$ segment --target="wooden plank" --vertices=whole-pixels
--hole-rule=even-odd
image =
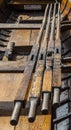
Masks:
[[[29,123],[27,119],[27,116],[21,117],[20,118],[18,125],[16,128],[16,130],[25,130],[23,129],[28,130],[48,130],[46,129],[51,130],[51,115],[50,114],[48,115],[37,115],[36,119],[33,123]],[[24,123],[24,128],[23,126]]]
[[[9,122],[10,118],[10,116],[5,117],[4,115],[4,117],[0,117],[0,130],[15,130],[13,126],[11,126]]]
[[[30,94],[32,98],[36,97],[39,98],[41,89],[42,77],[43,77],[42,74],[43,76],[44,66],[44,60],[39,60],[37,65],[35,74],[34,75],[32,87],[31,94]]]
[[[30,30],[30,43],[28,44],[33,45],[36,41],[36,39],[38,35],[38,30]]]
[[[42,89],[43,92],[51,92],[52,88],[52,71],[50,70],[46,70],[44,74],[44,77]]]
[[[13,32],[9,41],[10,43],[11,41],[15,42],[15,46],[18,47],[19,45],[22,46],[28,46],[30,41],[30,30],[17,30],[13,31]],[[35,36],[34,35],[34,37],[35,37]]]
[[[61,69],[59,68],[55,69],[53,69],[53,87],[57,87],[55,88],[60,87],[61,87]]]
[[[9,73],[11,74],[7,73],[9,74],[4,73],[0,73],[0,109],[3,110],[3,109],[6,110],[11,110],[12,111],[14,103],[14,99],[19,88],[22,77],[23,74],[17,73],[19,74],[15,73],[13,74]]]
[[[32,129],[36,130],[40,130],[38,129],[44,130],[48,130],[46,129],[51,130],[51,109],[48,115],[41,115],[41,110],[40,112],[41,108],[41,104],[40,107],[38,109],[36,118],[34,122],[33,123],[29,123],[28,120],[28,116],[27,118],[28,113],[28,109],[23,110],[25,111],[22,110],[22,114],[24,115],[20,116],[20,118],[18,124],[15,129],[18,130],[25,130],[23,129],[28,130],[34,130]],[[29,101],[30,94],[32,86],[32,84],[33,74],[30,82],[29,90],[27,94],[27,101]],[[24,123],[24,128],[23,126]]]
[[[56,28],[55,44],[54,49],[55,47],[54,52],[53,69],[53,79],[52,83],[53,91],[53,107],[58,107],[59,106],[60,98],[60,91],[62,83],[61,82],[61,47],[60,32],[60,2],[58,5],[57,13]]]
[[[37,60],[37,64],[35,70],[35,74],[34,72],[32,87],[30,95],[30,107],[29,114],[28,118],[30,122],[33,121],[34,121],[36,113],[37,107],[39,104],[38,102],[40,102],[40,98],[42,86],[43,76],[44,71],[45,67],[46,57],[47,51],[47,47],[48,41],[47,40],[49,36],[50,24],[50,20],[52,8],[52,4],[49,9],[48,7],[48,11],[49,11],[47,18],[48,16],[48,20],[46,24],[46,28],[42,43],[41,44],[39,55]]]
[[[71,63],[67,63],[67,64],[62,65],[62,72],[65,73],[71,73]]]
[[[36,63],[36,59],[37,59],[41,43],[42,37],[46,22],[47,18],[47,7],[49,6],[46,6],[45,13],[43,19],[41,28],[40,28],[38,36],[36,40],[36,44],[33,45],[31,52],[28,59],[28,62],[24,70],[24,75],[22,77],[21,83],[19,88],[16,94],[15,100],[13,101],[15,101],[15,105],[12,115],[11,121],[9,122],[13,125],[16,125],[18,123],[18,119],[21,108],[25,105],[26,97],[28,89],[28,88],[30,81],[33,71],[34,68]],[[16,113],[15,109],[19,110],[18,111],[16,117],[15,119],[15,115],[14,110]],[[20,109],[18,109],[18,105],[17,104],[20,104]],[[17,105],[17,108],[16,106]]]
[[[48,130],[46,129],[51,130],[51,115],[50,114],[48,115],[38,115],[36,118],[35,122],[33,123],[29,123],[27,119],[27,116],[20,116],[20,117],[18,125],[14,127],[15,126],[11,126],[9,122],[11,117],[10,116],[6,116],[0,117],[0,130],[25,130],[23,129],[28,130],[34,130],[32,129],[37,130],[41,130],[39,129],[44,130]],[[23,126],[24,124],[24,128]]]
[[[15,99],[17,100],[21,100],[21,101],[25,100],[26,92],[28,88],[29,83],[33,69],[36,61],[36,56],[38,55],[39,47],[40,49],[41,40],[45,25],[47,16],[47,7],[46,7],[44,16],[41,28],[40,29],[38,36],[36,40],[36,44],[34,44],[30,54],[29,57],[28,62],[25,68],[24,72],[24,76],[22,77],[21,86],[20,84],[20,89],[19,89]],[[23,89],[24,93],[22,92],[21,91],[22,91]],[[20,91],[21,92],[21,94],[20,96]],[[33,60],[32,58],[33,55]]]
[[[9,61],[5,62],[1,61],[0,64],[0,73],[7,73],[5,72],[10,73],[23,72],[24,72],[24,68],[26,64],[27,63],[23,60],[19,61],[11,61],[7,62]]]
[[[39,4],[44,5],[45,4],[46,5],[47,4],[47,0],[42,1],[44,0],[39,1],[37,0],[33,2],[33,0],[29,1],[30,0],[25,1],[27,0],[20,0],[22,1],[16,0],[12,1],[8,4],[13,5],[19,5],[30,4],[28,5],[32,4],[36,5],[37,4],[41,5]],[[50,2],[53,0],[49,1]]]
[[[18,29],[39,29],[41,26],[41,24],[25,24],[27,23],[21,24],[14,24],[10,23],[12,24],[4,23],[5,24],[1,23],[0,24],[0,29],[13,29],[11,30]]]

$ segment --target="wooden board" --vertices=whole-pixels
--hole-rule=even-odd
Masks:
[[[43,92],[51,92],[52,88],[52,70],[46,70],[44,74],[44,77],[42,89]]]
[[[0,79],[1,83],[0,88],[0,108],[2,109],[11,109],[11,112],[14,104],[14,100],[17,92],[20,86],[21,79],[23,74],[19,74],[18,72],[18,74],[14,73],[15,74],[7,73],[2,73],[4,74],[0,74]],[[11,35],[8,45],[11,42],[15,42],[15,47],[19,47],[20,45],[20,47],[27,46],[35,44],[36,38],[38,34],[38,30],[20,30],[22,29],[18,30],[12,31],[13,32],[9,34]],[[18,56],[18,55],[13,59],[16,61],[12,61],[12,64],[9,63],[9,61],[6,61],[6,63],[4,62],[2,63],[1,61],[1,66],[0,66],[1,68],[4,67],[4,69],[5,71],[7,67],[9,70],[10,66],[13,68],[16,68],[16,65],[18,68],[18,64],[24,68],[24,65],[27,65],[23,63],[27,62],[28,58],[28,56]],[[30,13],[28,14],[24,14],[24,15],[22,14],[23,19],[27,19],[28,17],[28,20],[31,16],[31,19],[35,19],[35,16]],[[40,19],[41,18],[41,14],[38,18],[37,16],[39,15],[36,15],[36,19]],[[23,59],[26,62],[22,62]],[[8,67],[9,64],[9,68]],[[8,107],[9,104],[9,108]],[[3,63],[3,66],[2,65]]]
[[[15,127],[14,127],[9,124],[11,116],[10,118],[10,116],[4,117],[0,117],[0,130],[25,130],[23,129],[28,130],[51,130],[51,116],[50,115],[46,116],[43,116],[39,115],[38,117],[37,115],[36,121],[33,123],[29,123],[27,119],[27,116],[22,116],[20,117],[18,125]],[[40,119],[41,117],[41,121]]]
[[[15,102],[13,102],[18,89],[19,89],[20,85],[20,84],[22,77],[23,74],[18,74],[14,73],[14,74],[9,73],[11,74],[7,74],[3,73],[5,74],[0,74],[0,109],[7,109],[5,110],[10,109],[12,110],[14,104],[13,103]],[[10,108],[9,106],[10,103]]]
[[[61,80],[61,69],[59,68],[55,69],[53,69],[53,87],[61,87],[61,83],[62,85]]]
[[[16,0],[11,1],[9,4],[14,5],[18,5],[31,4],[47,4],[47,0],[43,1],[44,0],[39,1],[37,0],[33,2],[33,0],[32,1],[26,0],[28,1],[24,0],[20,0],[22,1]],[[49,0],[49,2],[50,2],[50,1]]]
[[[13,109],[11,108],[13,104],[13,102],[14,100],[17,92],[20,86],[20,83],[22,78],[23,72],[21,75],[20,73],[16,74],[16,73],[13,74],[9,73],[11,74],[3,73],[5,74],[0,74],[0,104],[1,110],[3,108],[7,109],[7,107],[10,103],[11,106],[10,109]],[[11,40],[15,41],[12,39],[15,39],[16,45],[20,45],[21,46],[26,44],[29,45],[30,41],[29,43],[30,39],[30,31],[27,32],[25,29],[25,33],[23,30],[23,32],[18,34],[17,36],[18,37],[18,36],[21,37],[22,40],[24,35],[24,40],[21,42],[19,38],[17,38],[16,39],[16,35],[11,34],[14,36],[10,38],[13,38],[9,40],[13,41]],[[33,44],[35,41],[34,40],[36,39],[33,39]],[[33,32],[34,38],[35,36]],[[23,35],[21,34],[24,33]],[[27,56],[26,58],[28,58]]]

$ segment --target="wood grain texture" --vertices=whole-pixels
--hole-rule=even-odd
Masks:
[[[7,73],[9,74],[3,73],[5,74],[0,74],[0,110],[3,109],[3,110],[8,109],[6,110],[11,109],[11,111],[14,105],[14,100],[17,93],[17,90],[19,90],[22,77],[23,74],[19,74],[13,73],[15,74]],[[10,120],[10,116],[7,116],[3,117],[5,116],[0,117],[0,130],[51,130],[51,117],[50,113],[49,115],[42,115],[39,113],[36,118],[36,119],[33,123],[29,123],[27,117],[28,116],[23,114],[22,117],[21,115],[18,123],[19,124],[15,127],[14,127],[9,124]],[[16,30],[12,35],[11,39],[9,40],[15,42],[17,47],[18,46],[33,45],[35,43],[37,35],[38,35],[38,30]],[[43,85],[44,83],[44,87],[43,91],[47,91],[51,92],[52,80],[52,72],[51,70],[47,70],[46,72],[45,70],[44,76],[44,80]],[[60,69],[54,69],[53,72],[54,70],[53,78],[55,78],[54,82],[53,83],[53,87],[61,87],[61,81],[60,83],[61,76]],[[31,87],[33,74],[32,74],[28,88],[25,99],[28,100],[29,100],[29,94],[31,90]],[[39,86],[40,85],[41,77],[41,73],[38,77],[37,75],[37,79],[35,85],[35,86]],[[27,83],[27,80],[28,80],[26,77],[25,81],[26,83],[25,83],[23,88],[25,88]],[[39,72],[41,72],[43,68],[43,67],[38,68],[40,69]],[[60,56],[58,55],[56,55],[55,58],[60,58]],[[39,88],[36,89],[38,90],[34,90],[36,94],[37,93]],[[25,74],[28,75],[29,73],[30,72],[25,72],[24,76]],[[50,61],[50,66],[52,65]],[[25,18],[28,18],[26,15]],[[11,105],[9,108],[9,104]],[[28,55],[27,58],[28,60]],[[52,44],[53,46],[53,43]],[[22,81],[23,83],[23,80]]]
[[[9,4],[13,5],[17,5],[30,4],[47,4],[47,1],[45,0],[44,2],[43,0],[40,2],[41,1],[37,2],[39,1],[37,0],[33,2],[34,1],[27,1],[29,0],[25,1],[27,0],[22,1],[24,0],[18,1],[20,0],[15,0],[9,3]],[[49,2],[50,2],[50,1],[49,0]]]
[[[45,115],[38,115],[40,116],[37,115],[36,119],[33,123],[29,123],[26,116],[23,117],[25,118],[21,117],[20,118],[19,123],[17,127],[16,126],[16,130],[25,130],[23,129],[28,130],[51,130],[51,116],[49,115],[43,116]],[[40,120],[40,118],[41,118],[41,119]],[[39,121],[39,122],[38,123],[38,121]],[[44,125],[43,126],[43,124],[44,124]]]
[[[10,117],[8,116],[6,117],[0,117],[0,130],[15,130],[14,127],[10,125],[9,120],[10,122]]]
[[[61,80],[61,69],[59,68],[55,69],[53,69],[53,85],[51,86],[56,87],[61,87],[61,83],[62,85]]]
[[[42,117],[40,114],[38,117],[37,115],[35,122],[31,123],[28,122],[27,117],[28,116],[22,116],[20,117],[18,125],[15,127],[11,126],[9,122],[11,117],[10,116],[4,117],[0,117],[0,130],[25,130],[23,129],[28,130],[51,130],[51,115],[45,115],[47,116],[42,115]]]
[[[32,88],[31,93],[32,98],[33,97],[37,97],[40,96],[41,87],[42,83],[42,80],[44,68],[44,61],[40,60],[41,61],[38,61],[35,74],[33,80]]]
[[[25,60],[20,60],[22,61],[8,61],[10,62],[6,61],[6,62],[1,61],[0,64],[0,72],[5,73],[6,72],[8,73],[11,72],[9,73],[14,72],[12,73],[19,72],[24,72],[24,69],[26,64]]]
[[[16,94],[17,92],[20,87],[20,83],[22,79],[22,75],[24,74],[17,73],[19,74],[13,73],[14,74],[10,73],[6,73],[2,74],[0,72],[0,98],[1,96],[0,101],[0,107],[1,111],[3,109],[7,110],[10,109],[12,111],[14,103],[14,98],[15,100]],[[31,32],[31,30],[14,30],[16,31],[12,31],[9,43],[11,42],[15,42],[15,46],[17,47],[21,46],[22,47],[26,45],[28,45],[26,46],[34,44],[38,33],[38,30],[32,30],[32,33]],[[18,58],[18,56],[16,56],[15,61],[0,62],[0,68],[2,69],[4,66],[4,70],[8,69],[9,71],[10,67],[14,69],[17,69],[18,67],[21,68],[21,65],[24,69],[25,61],[29,60],[28,59],[28,56],[24,56],[22,60],[20,55],[19,57],[21,58]],[[23,15],[25,18],[26,19],[28,15]],[[31,17],[32,19],[32,16]],[[31,38],[30,36],[31,35]]]
[[[42,90],[44,92],[51,92],[52,88],[52,70],[46,70],[44,73],[43,83]]]
[[[17,73],[19,74],[15,73],[13,74],[9,73],[11,74],[8,73],[8,74],[3,73],[5,74],[0,74],[0,109],[7,109],[5,110],[9,109],[12,110],[13,106],[11,105],[14,105],[14,101],[17,91],[19,88],[22,77],[22,74]],[[9,106],[10,104],[10,108]]]

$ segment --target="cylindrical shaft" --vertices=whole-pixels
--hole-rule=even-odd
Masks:
[[[17,125],[19,117],[20,111],[21,111],[22,103],[20,102],[16,102],[14,108],[10,122],[11,125]]]
[[[47,114],[48,112],[49,105],[50,93],[47,92],[43,94],[43,95],[42,108],[41,110],[43,114]]]
[[[53,107],[56,108],[59,106],[60,98],[60,88],[54,88],[54,92],[53,99]]]
[[[28,118],[29,122],[33,122],[35,119],[36,112],[37,104],[37,98],[31,98],[30,103],[30,108]]]

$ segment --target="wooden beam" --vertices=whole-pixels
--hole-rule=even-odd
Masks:
[[[31,0],[32,1],[28,0],[19,0],[21,1],[17,0],[13,0],[8,3],[11,5],[22,5],[27,4],[32,5],[30,4],[36,5],[34,4],[39,5],[46,5],[48,3],[53,2],[55,1],[49,0],[51,1],[43,0],[45,1],[41,0],[42,1],[38,0],[35,1]]]
[[[12,24],[4,23],[0,23],[0,29],[39,29],[41,26],[41,24],[25,24],[27,23],[21,24]]]
[[[18,61],[20,62],[16,61],[8,61],[6,62],[0,61],[0,73],[16,73],[14,72],[19,73],[17,72],[21,73],[24,72],[24,68],[26,64],[26,62],[24,61]]]

